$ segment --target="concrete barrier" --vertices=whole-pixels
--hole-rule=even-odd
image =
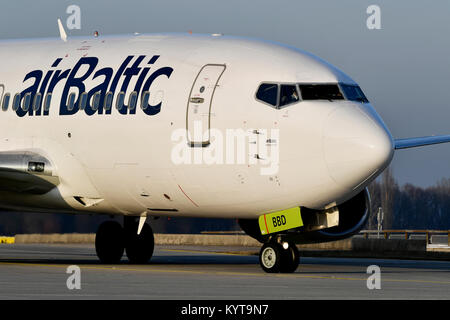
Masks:
[[[217,246],[240,246],[247,247],[262,246],[257,240],[245,235],[220,235],[186,234],[155,234],[155,244],[164,245],[194,245]]]
[[[33,244],[37,243],[48,244],[78,244],[95,243],[95,234],[87,234],[69,233],[67,234],[19,234],[15,235],[15,244]]]
[[[416,240],[394,239],[360,239],[352,238],[352,251],[377,252],[385,252],[383,253],[392,252],[390,253],[399,252],[425,252],[427,247],[426,240]]]
[[[244,235],[219,235],[185,234],[155,234],[155,244],[160,245],[198,245],[221,246],[260,246],[260,243],[251,237]],[[15,236],[15,243],[21,244],[42,243],[47,244],[51,243],[60,244],[78,243],[93,244],[95,241],[95,234],[80,234],[75,233],[71,234],[19,234]]]
[[[425,239],[419,240],[391,239],[374,239],[372,238],[366,239],[356,236],[352,238],[326,243],[298,245],[301,256],[320,257],[340,257],[373,258],[416,259],[427,259],[450,260],[450,252],[436,252],[427,250],[427,244]],[[248,254],[253,254],[257,255],[261,247],[260,243],[249,236],[243,235],[216,235],[194,234],[155,234],[155,243],[158,245],[171,245],[212,246],[216,252],[234,252],[238,250],[244,251]],[[35,244],[39,243],[48,244],[94,244],[95,240],[95,234],[20,234],[15,236],[15,244]],[[249,250],[241,250],[246,246]]]
[[[352,237],[347,239],[339,240],[331,242],[320,243],[310,244],[302,244],[297,246],[299,249],[307,251],[323,250],[336,251],[349,251],[353,250],[353,241]]]
[[[365,239],[357,237],[325,243],[297,245],[301,249],[306,250],[351,251],[388,252],[397,252],[426,251],[426,240],[380,239]],[[261,245],[258,241],[246,235],[216,235],[194,234],[155,234],[155,244],[160,245],[187,245],[210,246],[229,246],[252,247],[260,247]],[[15,236],[15,243],[43,243],[47,244],[52,243],[58,244],[73,243],[82,243],[93,244],[95,241],[95,234],[80,234],[75,233],[71,234],[20,234]]]

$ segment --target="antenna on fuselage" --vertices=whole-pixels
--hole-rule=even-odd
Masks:
[[[57,18],[59,19],[57,20],[60,34],[60,38],[65,42],[67,41],[67,35],[62,24],[61,19]]]

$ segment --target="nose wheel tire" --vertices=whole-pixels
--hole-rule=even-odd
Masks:
[[[294,272],[297,268],[299,263],[299,254],[297,249],[294,244],[289,244],[288,248],[286,249],[280,244],[276,242],[270,242],[263,245],[260,252],[259,259],[260,264],[263,270],[268,273],[290,273]]]
[[[263,270],[268,273],[276,273],[280,272],[281,260],[281,253],[282,247],[277,243],[265,243],[261,249],[259,257],[260,264]]]
[[[282,260],[280,272],[285,273],[294,273],[297,268],[299,264],[299,252],[295,244],[290,243],[288,248],[283,250],[282,253]]]
[[[102,263],[110,264],[114,264],[120,262],[124,252],[124,231],[122,227],[119,222],[113,221],[104,221],[99,227],[96,234],[95,243],[96,252],[98,257]]]

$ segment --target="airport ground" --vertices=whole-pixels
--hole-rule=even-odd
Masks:
[[[151,263],[143,265],[129,265],[125,255],[120,264],[114,265],[101,265],[97,258],[93,244],[1,244],[0,249],[0,299],[101,299],[226,300],[332,299],[450,299],[450,261],[382,259],[364,258],[301,257],[300,266],[294,274],[267,274],[262,271],[258,262],[258,247],[179,246],[157,245]],[[72,274],[66,272],[71,264],[80,267],[80,281],[81,289],[68,289],[67,280]],[[368,279],[373,273],[366,273],[371,265],[379,266],[380,270],[380,289],[368,289]]]

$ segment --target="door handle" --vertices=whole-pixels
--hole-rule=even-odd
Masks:
[[[192,97],[191,99],[190,97],[190,102],[193,103],[202,103],[204,102],[204,98],[198,97]]]

